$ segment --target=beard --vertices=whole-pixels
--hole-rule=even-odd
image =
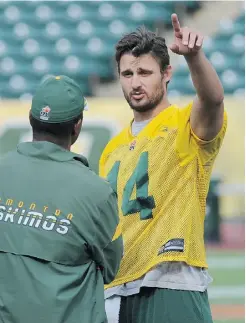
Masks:
[[[132,95],[132,93],[128,94],[123,91],[125,98],[132,110],[136,111],[140,113],[142,112],[142,113],[153,110],[156,108],[163,99],[165,93],[163,88],[162,83],[154,92],[151,96],[147,95],[146,91],[145,94],[145,98],[141,100],[138,102],[131,97]],[[142,103],[140,102],[143,101]]]

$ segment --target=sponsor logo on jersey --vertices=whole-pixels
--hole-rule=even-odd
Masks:
[[[136,144],[136,140],[132,141],[134,142],[131,142],[129,149],[131,151],[135,149]]]
[[[169,128],[166,126],[165,126],[161,128],[161,131],[166,132],[168,132]]]
[[[158,255],[160,255],[167,252],[184,252],[184,239],[176,238],[177,239],[172,239],[166,242],[159,250]]]

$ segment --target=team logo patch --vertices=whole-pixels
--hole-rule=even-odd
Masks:
[[[40,119],[43,120],[49,120],[49,114],[51,110],[49,106],[47,106],[43,108],[42,109],[40,113]]]
[[[169,130],[167,126],[165,126],[161,128],[161,131],[165,132],[169,132],[167,131]]]
[[[176,238],[177,239],[172,239],[166,242],[159,250],[158,255],[160,255],[167,252],[183,252],[184,250],[184,239]]]
[[[132,141],[134,142],[131,142],[129,149],[131,151],[135,149],[136,144],[136,140]]]

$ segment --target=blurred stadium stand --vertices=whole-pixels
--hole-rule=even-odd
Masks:
[[[101,82],[110,84],[117,79],[113,57],[114,53],[114,45],[121,35],[134,29],[138,26],[143,24],[153,30],[170,30],[171,24],[170,17],[172,12],[177,12],[181,18],[185,15],[191,15],[202,8],[201,3],[197,1],[176,2],[170,1],[133,2],[125,1],[84,1],[80,2],[72,1],[0,1],[0,19],[1,23],[0,40],[0,98],[18,98],[27,99],[31,97],[38,83],[50,74],[65,74],[74,78],[79,82],[86,96],[94,95],[94,87]],[[245,16],[243,12],[237,20],[223,19],[220,24],[220,29],[215,37],[206,39],[205,51],[219,73],[227,93],[244,91],[244,22]],[[186,65],[181,62],[169,87],[170,91],[175,91],[179,94],[190,94],[194,92]]]
[[[244,93],[245,83],[245,12],[243,12],[234,20],[226,18],[220,21],[218,32],[212,37],[206,37],[204,43],[203,48],[207,57],[208,57],[217,71],[223,84],[224,89],[226,94],[235,94]],[[189,74],[188,66],[183,57],[181,57],[179,67],[175,72],[172,82],[170,82],[169,90],[177,90],[181,95],[188,94],[194,94],[194,89]]]

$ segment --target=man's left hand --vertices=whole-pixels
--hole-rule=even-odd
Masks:
[[[170,50],[176,54],[181,55],[187,56],[196,54],[202,47],[203,39],[204,38],[202,34],[187,27],[181,28],[179,22],[178,17],[176,14],[172,14],[171,19],[172,19],[172,23],[174,34],[174,41],[172,45],[170,46]]]

